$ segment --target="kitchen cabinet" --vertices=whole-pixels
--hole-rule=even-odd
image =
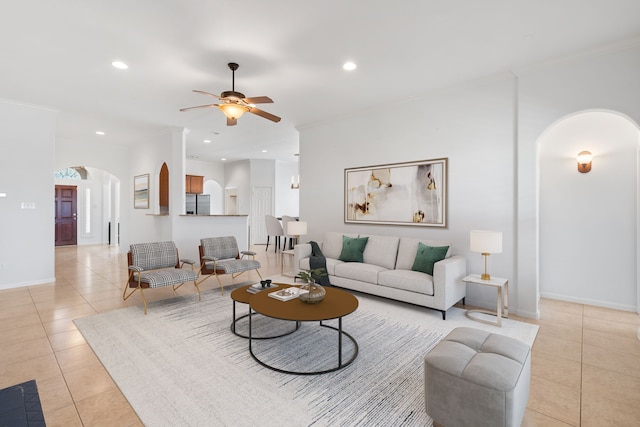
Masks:
[[[186,193],[191,194],[202,194],[203,192],[204,176],[186,175]]]

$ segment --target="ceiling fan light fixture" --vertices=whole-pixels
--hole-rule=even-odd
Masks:
[[[231,119],[237,119],[241,117],[245,112],[249,111],[250,108],[245,106],[233,103],[224,103],[219,105],[220,110],[224,113],[225,116]]]

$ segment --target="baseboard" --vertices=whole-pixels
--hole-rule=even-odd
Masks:
[[[542,293],[539,295],[543,298],[558,300],[575,303],[595,306],[607,308],[624,311],[637,312],[640,307],[636,307],[635,305],[621,304],[599,300],[595,300],[587,298],[582,298],[551,293]]]
[[[45,284],[51,284],[56,282],[55,276],[52,278],[44,279],[35,281],[23,282],[4,284],[0,284],[0,290],[12,289],[17,288]]]

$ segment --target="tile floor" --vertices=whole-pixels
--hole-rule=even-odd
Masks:
[[[126,257],[105,246],[85,246],[56,248],[56,283],[0,291],[0,389],[33,379],[37,381],[47,426],[142,426],[135,413],[76,328],[72,320],[85,316],[142,303],[136,294],[124,303],[121,298],[122,286],[126,278]],[[640,426],[640,342],[637,337],[640,319],[637,314],[559,301],[542,299],[540,320],[518,319],[541,325],[532,353],[532,372],[530,397],[523,426]],[[280,258],[270,250],[266,254],[262,245],[255,248],[262,265],[262,272],[265,276],[280,273]],[[147,293],[149,300],[168,298],[173,294],[170,289],[156,289]],[[206,290],[215,287],[215,279],[208,279],[201,287]],[[194,287],[186,284],[177,293],[192,293]],[[257,279],[256,273],[250,273],[249,279]],[[247,280],[246,274],[235,280]],[[226,277],[224,283],[231,283],[230,277]]]

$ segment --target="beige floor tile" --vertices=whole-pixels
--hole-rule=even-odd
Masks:
[[[48,336],[54,351],[58,351],[77,346],[87,344],[79,330],[74,330]]]
[[[25,360],[31,359],[48,354],[54,353],[46,336],[8,345],[2,345],[0,348],[0,364],[10,364]]]
[[[77,328],[75,324],[71,318],[62,319],[45,322],[43,324],[46,331],[48,335],[52,335],[70,331],[77,330]]]
[[[587,317],[584,318],[584,328],[587,329],[630,338],[637,338],[638,326],[627,323],[618,322]]]
[[[82,400],[76,403],[80,416],[84,425],[89,426],[105,425],[122,426],[137,425],[140,421],[136,414],[130,406],[128,402],[116,387],[107,391]]]
[[[74,404],[72,404],[67,406],[51,412],[47,412],[43,410],[45,416],[45,420],[47,427],[83,427],[83,426],[76,408]]]
[[[57,352],[55,354],[62,372],[66,374],[68,372],[93,365],[100,365],[100,361],[88,344],[81,345]]]
[[[60,376],[61,372],[56,359],[52,353],[42,356],[9,364],[0,363],[0,388],[6,387],[35,379],[39,383],[53,377]]]
[[[28,303],[26,304],[16,305],[12,305],[3,309],[0,313],[0,320],[4,326],[5,319],[10,319],[14,317],[33,314],[37,314],[36,306],[32,303]]]
[[[539,321],[537,323],[539,327],[538,335],[547,335],[565,340],[574,341],[580,343],[583,339],[583,328],[581,327],[557,323],[550,321]]]
[[[54,320],[67,319],[73,319],[77,318],[82,317],[96,313],[94,309],[87,303],[81,304],[68,307],[57,308],[39,313],[43,322],[50,322]]]
[[[17,343],[33,340],[39,338],[46,337],[46,332],[42,324],[38,323],[36,324],[28,325],[15,328],[7,328],[3,326],[0,330],[0,341],[3,346],[11,345]]]
[[[11,306],[20,305],[32,304],[33,302],[31,296],[26,288],[25,291],[19,293],[17,292],[13,294],[7,293],[0,293],[0,311],[3,311]]]
[[[582,366],[580,362],[554,356],[542,351],[536,351],[535,348],[532,352],[532,370],[537,376],[572,388],[576,390],[580,390],[582,378]]]
[[[622,352],[608,348],[605,348],[584,344],[583,357],[583,364],[614,371],[623,374],[630,375],[640,379],[640,358],[636,356],[626,354]]]
[[[627,405],[640,407],[640,377],[636,377],[605,369],[584,365],[582,385],[583,391],[583,403],[593,400],[597,400],[604,396],[608,399]]]
[[[533,346],[533,351],[543,352],[554,356],[579,362],[581,362],[582,356],[582,344],[574,341],[569,341],[556,337],[542,334],[538,334]]]
[[[585,400],[582,406],[582,427],[600,427],[604,426],[621,427],[637,427],[640,423],[640,405],[638,404],[632,406],[614,401],[601,396],[597,398]]]
[[[542,314],[544,314],[549,311],[556,313],[563,313],[576,315],[581,316],[584,314],[584,306],[581,304],[558,300],[542,298],[539,303],[539,307]]]
[[[534,375],[532,375],[529,402],[527,407],[532,410],[552,418],[574,426],[580,426],[580,391]]]
[[[49,413],[73,404],[72,398],[69,392],[65,381],[63,375],[58,375],[42,381],[37,382],[38,390],[42,408],[45,414]]]
[[[25,326],[41,324],[41,320],[39,314],[35,310],[32,312],[27,314],[17,315],[12,317],[0,319],[1,324],[3,329],[7,329],[23,327]]]
[[[571,425],[561,421],[529,409],[527,409],[523,418],[522,422],[521,427],[570,427]]]
[[[585,305],[584,308],[584,316],[598,319],[631,324],[637,327],[640,326],[640,317],[638,313],[626,311],[610,309],[610,308],[601,307]]]
[[[606,348],[613,348],[621,352],[636,356],[640,358],[640,340],[636,337],[629,337],[611,334],[609,333],[585,329],[584,334],[584,343],[590,345]]]
[[[91,365],[66,372],[64,374],[68,387],[75,402],[91,397],[116,387],[115,384],[105,369],[100,365]]]

